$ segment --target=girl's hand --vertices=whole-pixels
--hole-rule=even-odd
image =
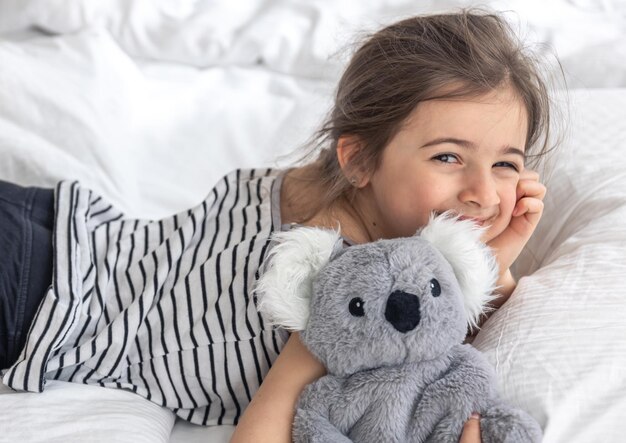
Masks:
[[[481,443],[480,422],[480,416],[477,414],[472,414],[471,418],[465,422],[463,429],[462,434],[460,438],[459,443]]]
[[[510,222],[503,232],[487,243],[495,252],[500,271],[500,277],[505,276],[512,264],[519,255],[534,231],[541,217],[544,208],[543,199],[546,193],[546,187],[539,182],[539,173],[527,169],[521,172],[516,192],[516,198],[517,202],[514,208]]]

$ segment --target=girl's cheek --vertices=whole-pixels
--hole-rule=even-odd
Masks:
[[[506,215],[507,221],[507,226],[513,216],[513,212],[517,204],[517,180],[514,185],[510,185],[505,192],[500,195],[504,196],[501,201],[500,208],[502,214]]]

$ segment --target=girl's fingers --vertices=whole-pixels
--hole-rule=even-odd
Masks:
[[[544,199],[546,192],[546,187],[541,183],[536,181],[530,180],[519,180],[516,192],[518,200],[524,197],[534,197],[540,199]]]
[[[540,217],[543,211],[544,207],[543,201],[537,198],[531,197],[524,197],[518,201],[512,214],[515,218],[525,214],[528,216],[536,216]]]
[[[518,256],[539,223],[544,207],[543,199],[546,193],[546,187],[538,181],[540,176],[535,172],[530,170],[526,170],[521,172],[516,191],[517,198],[508,227],[496,237],[490,240],[488,244],[495,252],[501,270],[507,270]]]
[[[463,428],[462,434],[460,438],[459,443],[481,443],[480,424],[480,416],[477,414],[472,414],[469,420],[466,421]]]

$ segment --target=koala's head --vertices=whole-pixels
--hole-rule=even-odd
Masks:
[[[432,219],[428,226],[413,237],[378,241],[372,243],[344,248],[337,232],[301,227],[278,236],[278,245],[273,248],[269,269],[261,277],[257,290],[260,309],[275,323],[288,329],[301,331],[301,339],[332,374],[347,375],[362,370],[432,359],[445,353],[455,344],[462,342],[469,326],[474,326],[490,298],[497,273],[495,262],[487,247],[479,241],[480,230],[471,223],[444,216]]]

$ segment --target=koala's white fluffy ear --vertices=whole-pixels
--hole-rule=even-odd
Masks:
[[[464,303],[468,324],[473,328],[477,327],[480,316],[488,310],[488,303],[497,297],[493,294],[498,275],[498,267],[494,256],[490,249],[480,239],[482,233],[485,229],[478,226],[470,220],[462,220],[447,212],[438,216],[431,215],[429,222],[419,233],[421,237],[427,240],[437,248],[451,265],[459,283],[464,297]]]
[[[338,231],[307,227],[301,227],[288,231],[275,233],[271,239],[277,243],[271,249],[266,259],[265,272],[260,276],[255,290],[258,308],[268,319],[271,323],[293,331],[299,331],[305,329],[308,322],[313,279],[319,271],[342,246],[342,240]]]

